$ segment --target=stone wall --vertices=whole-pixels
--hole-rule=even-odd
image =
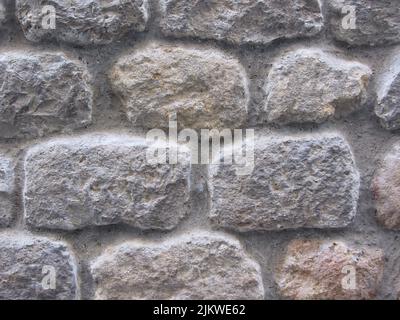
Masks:
[[[113,1],[97,0],[0,0],[0,299],[398,299],[400,295],[400,113],[400,3],[387,0],[117,0]],[[145,157],[150,147],[146,135],[150,129],[167,129],[172,115],[177,117],[179,128],[204,129],[255,129],[254,169],[246,175],[237,175],[233,164],[193,164],[192,150],[184,143],[172,146],[180,151],[177,164],[150,163]]]

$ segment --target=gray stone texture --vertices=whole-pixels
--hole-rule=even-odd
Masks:
[[[289,53],[276,62],[269,73],[265,90],[267,96],[264,109],[267,122],[279,124],[300,123],[320,123],[334,117],[344,116],[361,107],[367,101],[367,88],[372,71],[367,66],[355,61],[348,61],[337,57],[333,54],[325,52],[318,48],[300,49]]]
[[[323,29],[323,23],[320,5],[318,0],[297,0],[291,1],[283,0],[262,0],[258,1],[248,0],[213,0],[209,1],[197,0],[159,0],[162,12],[161,29],[164,35],[176,37],[188,37],[221,40],[238,45],[245,44],[269,44],[275,40],[308,37],[318,34]]]
[[[24,162],[26,179],[24,193],[25,219],[30,226],[54,229],[74,230],[89,226],[125,223],[141,229],[153,229],[170,230],[177,226],[181,219],[185,217],[189,209],[190,185],[190,154],[187,148],[179,147],[179,161],[177,165],[163,164],[149,164],[146,154],[151,145],[144,139],[129,135],[99,134],[90,134],[73,138],[58,139],[35,146],[28,151]]]
[[[360,181],[351,150],[345,139],[335,134],[320,134],[316,136],[309,135],[301,136],[268,136],[256,138],[254,169],[250,175],[236,175],[236,165],[218,164],[211,165],[209,169],[210,217],[214,226],[243,232],[261,230],[276,230],[300,228],[334,228],[345,227],[351,223],[356,213]]]
[[[115,247],[109,248],[91,264],[91,271],[96,284],[95,299],[140,299],[151,300],[155,299],[170,300],[176,299],[180,300],[247,299],[263,299],[264,292],[259,265],[245,253],[239,242],[229,237],[201,232],[194,234],[178,237],[162,243],[150,244],[138,242],[127,242]]]
[[[400,43],[400,7],[397,0],[331,0],[325,1],[326,13],[326,22],[335,39],[346,43],[353,46],[374,46]],[[355,15],[355,28],[349,28],[345,19],[345,29],[343,26],[343,22],[349,12],[345,7],[353,7]]]
[[[70,59],[62,52],[39,52],[28,50],[14,50],[0,53],[0,138],[31,137],[41,136],[54,132],[83,127],[91,123],[92,99],[92,93],[89,83],[89,76],[85,67],[80,63]]]
[[[115,0],[111,1],[97,0],[75,0],[71,2],[70,0],[16,0],[16,14],[20,24],[27,39],[34,42],[54,40],[60,41],[82,46],[108,44],[115,40],[119,39],[127,33],[140,32],[144,31],[149,17],[148,5],[147,0]],[[54,29],[47,27],[48,22],[49,12],[43,9],[44,6],[54,6],[56,15],[56,24]],[[46,27],[42,27],[44,22]]]

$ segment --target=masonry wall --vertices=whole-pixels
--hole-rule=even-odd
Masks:
[[[400,292],[400,143],[397,136],[400,123],[400,2],[383,0],[207,1],[185,0],[49,1],[0,0],[0,299],[398,299]],[[148,162],[148,153],[154,145],[145,137],[152,128],[167,131],[170,119],[177,119],[178,129],[254,129],[254,167],[243,173],[241,165],[194,163],[193,151],[187,143],[168,144],[159,141],[157,146],[178,150],[177,164]]]

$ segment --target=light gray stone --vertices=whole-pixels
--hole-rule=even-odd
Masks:
[[[160,0],[162,12],[161,27],[163,33],[168,36],[179,37],[194,37],[204,39],[212,39],[221,40],[235,44],[267,44],[279,39],[288,39],[313,36],[319,33],[323,26],[323,22],[319,0],[296,0],[292,1],[272,0],[262,0],[258,1],[248,0],[213,0],[209,1],[195,0]]]
[[[273,65],[268,77],[265,91],[267,96],[264,109],[267,122],[280,124],[301,123],[321,123],[335,116],[344,116],[358,109],[367,101],[367,88],[372,71],[366,66],[358,62],[344,60],[315,48],[310,49],[301,49],[288,53]]]
[[[53,132],[73,129],[86,126],[91,123],[92,100],[92,91],[88,84],[89,78],[86,68],[78,62],[69,59],[62,53],[50,53],[46,52],[40,53],[20,50],[16,51],[4,52],[0,54],[0,110],[0,137],[6,138],[23,137],[37,137]]]
[[[247,78],[245,72],[237,60],[216,50],[195,48],[157,43],[153,43],[132,53],[124,55],[120,58],[110,73],[112,87],[121,100],[128,117],[132,123],[138,126],[149,128],[164,128],[168,127],[170,116],[177,115],[179,124],[183,127],[194,128],[213,128],[238,127],[243,124],[247,116],[248,94]]]
[[[168,230],[174,228],[188,212],[190,192],[190,153],[186,147],[178,147],[179,157],[178,165],[152,164],[148,161],[147,152],[152,145],[144,139],[124,134],[90,134],[76,137],[56,139],[36,146],[28,150],[24,163],[26,177],[24,194],[25,218],[29,226],[56,229],[74,230],[89,226],[125,223],[143,229],[157,229]]]
[[[197,232],[195,234],[178,237],[165,242],[148,244],[140,242],[127,242],[115,247],[109,248],[91,264],[91,271],[96,284],[95,293],[95,299],[169,299],[173,300],[192,299],[262,299],[264,294],[260,266],[246,254],[238,241],[227,236],[202,232]]]
[[[289,244],[285,255],[277,266],[276,275],[276,282],[280,293],[284,298],[302,300],[318,300],[325,299],[330,300],[373,299],[376,295],[383,276],[384,258],[382,249],[367,247],[354,247],[342,241],[320,240],[294,240]]]
[[[375,46],[389,44],[400,43],[400,7],[398,1],[388,0],[330,0],[325,2],[327,15],[326,20],[334,37],[338,40],[345,42],[353,46],[363,46],[361,45]],[[355,28],[348,23],[347,18],[352,10],[355,14]]]
[[[389,130],[395,130],[400,129],[400,54],[389,60],[391,60],[388,70],[385,70],[377,80],[377,100],[375,108],[375,113],[380,119],[383,127]]]
[[[321,133],[313,135],[291,136],[272,135],[256,138],[254,169],[249,175],[238,175],[236,169],[241,165],[213,164],[209,166],[210,218],[214,226],[242,232],[253,231],[292,229],[297,228],[334,228],[345,227],[351,223],[356,213],[360,181],[351,150],[346,141],[339,135],[331,133]]]
[[[77,266],[74,256],[65,243],[56,241],[19,232],[9,232],[5,233],[0,233],[0,299],[15,300],[25,299],[30,300],[41,300],[48,299],[53,300],[76,299],[79,295],[79,291],[77,285]]]
[[[0,155],[0,227],[8,227],[11,223],[14,217],[13,206],[11,198],[14,191],[14,168],[12,160],[7,157]]]
[[[395,230],[400,230],[400,142],[396,142],[382,160],[375,174],[372,185],[373,190],[376,203],[376,212],[378,220],[387,228]]]
[[[108,44],[115,40],[119,39],[129,32],[140,32],[144,31],[149,17],[148,4],[148,0],[115,0],[111,1],[97,0],[75,0],[72,2],[69,0],[17,0],[17,17],[21,25],[27,39],[35,42],[52,40],[61,41],[83,46],[89,45]],[[54,6],[56,14],[56,25],[54,29],[43,27],[43,20],[47,24],[49,11],[43,10],[43,6]]]

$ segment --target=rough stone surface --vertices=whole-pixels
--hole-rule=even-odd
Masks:
[[[379,221],[387,228],[396,230],[400,230],[400,143],[398,142],[392,146],[390,151],[385,156],[375,174],[372,186],[376,202],[377,216]]]
[[[128,242],[116,247],[112,247],[90,265],[96,286],[95,299],[102,299],[242,299],[262,299],[264,294],[259,265],[244,252],[239,242],[228,237],[202,233],[183,237],[175,238],[165,243],[148,245],[140,242]]]
[[[6,8],[6,4],[5,0],[0,0],[0,28],[5,21],[6,21],[7,15]]]
[[[388,69],[384,71],[378,79],[377,84],[377,101],[375,109],[375,114],[381,119],[381,123],[387,130],[395,130],[400,129],[400,54],[392,60]]]
[[[160,0],[162,12],[161,28],[163,33],[168,36],[181,37],[194,37],[204,39],[211,39],[222,40],[236,44],[268,44],[278,39],[288,39],[314,36],[320,32],[323,25],[322,16],[318,0],[297,0],[293,1],[271,0],[254,1],[250,0],[213,0],[209,1],[195,0]]]
[[[333,228],[344,227],[351,223],[356,213],[359,190],[359,177],[349,145],[341,136],[334,134],[321,134],[317,137],[308,135],[301,137],[273,136],[260,137],[256,140],[254,170],[250,175],[237,175],[235,169],[236,165],[214,164],[209,167],[210,217],[215,226],[236,230],[241,232],[259,230],[278,230],[304,227],[309,228]]]
[[[27,152],[24,165],[26,177],[24,195],[26,221],[30,226],[70,230],[82,228],[86,226],[126,223],[142,229],[157,229],[168,230],[174,228],[188,212],[190,187],[190,154],[184,146],[179,149],[179,161],[178,165],[162,164],[150,164],[145,156],[150,145],[143,139],[128,135],[92,134],[73,138],[57,139],[34,147]]]
[[[286,298],[296,299],[371,299],[375,297],[381,280],[383,275],[384,262],[383,253],[380,249],[375,249],[367,247],[355,248],[341,241],[299,240],[294,240],[288,246],[287,251],[282,263],[278,267],[276,273],[276,282],[282,296]],[[356,280],[354,288],[351,283],[346,277],[354,274]]]
[[[367,88],[372,71],[366,66],[355,61],[349,61],[338,58],[332,54],[326,53],[319,49],[312,49],[301,49],[289,53],[274,64],[267,79],[266,92],[265,118],[268,122],[280,124],[313,122],[321,123],[335,116],[346,115],[357,109],[367,101]]]
[[[176,113],[178,117],[178,122],[183,126],[191,128],[203,128],[238,127],[246,120],[248,97],[247,79],[244,71],[236,59],[231,58],[216,50],[191,48],[157,43],[152,43],[146,47],[121,57],[114,67],[110,75],[111,83],[116,93],[120,98],[128,117],[135,125],[150,128],[163,128],[168,127],[169,117]]]
[[[11,199],[11,196],[14,191],[14,170],[12,160],[4,156],[0,155],[0,227],[6,227],[10,225],[13,219],[13,207]]]
[[[325,2],[327,14],[326,19],[331,31],[336,39],[347,43],[354,46],[361,46],[366,45],[370,46],[400,43],[400,7],[398,1],[394,0],[330,0]],[[356,24],[354,29],[350,28],[343,28],[343,20],[348,13],[347,9],[343,14],[343,8],[347,6],[353,6],[355,9]]]
[[[41,136],[48,133],[86,126],[91,122],[92,98],[92,93],[88,83],[89,78],[85,67],[79,63],[69,59],[62,53],[43,53],[20,51],[1,52],[0,58],[0,137],[4,138]]]
[[[14,300],[25,299],[31,300],[36,299],[69,299],[74,299],[78,298],[76,260],[65,243],[18,232],[0,233],[0,299]],[[50,278],[54,275],[55,282],[52,288]]]
[[[49,0],[45,1],[33,0],[17,0],[17,17],[21,25],[27,39],[35,42],[52,39],[83,46],[88,45],[108,44],[115,40],[120,38],[129,32],[141,32],[145,30],[146,24],[149,16],[147,0],[116,0],[112,1],[96,0],[75,0],[72,2],[69,0]],[[56,25],[55,29],[47,28],[43,28],[43,20],[47,23],[48,12],[42,10],[45,5],[54,6],[56,14]]]
[[[0,0],[0,231],[18,233],[10,243],[21,239],[18,230],[31,230],[36,235],[69,243],[77,259],[78,298],[92,300],[100,287],[93,280],[89,267],[106,249],[130,241],[130,246],[148,252],[167,247],[166,240],[203,230],[210,239],[219,228],[238,236],[243,246],[238,252],[252,257],[260,266],[264,290],[255,290],[257,298],[269,300],[291,298],[281,293],[276,283],[276,264],[283,258],[287,244],[294,239],[339,239],[350,246],[379,246],[385,253],[383,280],[371,297],[385,300],[398,298],[400,289],[400,220],[397,208],[397,146],[399,134],[399,0],[257,0],[146,0],[111,0]],[[224,298],[250,296],[247,292],[261,283],[259,270],[254,285],[241,280],[249,268],[238,258],[228,274],[227,285],[224,281],[226,263],[200,264],[203,275],[217,269],[215,278],[196,278],[196,250],[185,240],[180,240],[182,256],[189,255],[184,264],[173,261],[180,274],[154,261],[138,265],[115,261],[108,286],[122,295],[129,291],[145,299],[152,287],[156,297],[197,297],[197,291],[187,284],[184,294],[179,293],[181,278],[202,288],[203,296]],[[179,128],[255,129],[256,159],[254,171],[239,164],[231,168],[184,162],[177,166],[152,166],[144,160],[140,143],[150,129],[159,128],[168,131],[168,120],[174,120],[176,114]],[[8,278],[8,288],[15,288],[15,297],[23,290],[24,297],[37,298],[30,290],[32,265],[27,265],[26,278]],[[356,30],[340,30],[347,17],[343,8],[355,4]],[[51,4],[56,8],[56,29],[44,29],[48,19],[39,7]],[[204,151],[208,139],[196,139],[192,134],[189,146]],[[138,285],[126,286],[138,269]],[[147,265],[149,272],[142,285],[139,278]],[[311,285],[306,281],[297,287],[307,293]],[[150,273],[154,270],[160,280],[154,285]],[[331,297],[329,291],[318,295],[318,300]],[[236,291],[230,289],[236,282],[241,281]],[[28,259],[32,255],[24,251],[20,254]],[[211,250],[209,261],[216,261]],[[180,137],[194,132],[185,130]],[[251,133],[242,131],[247,140]],[[323,275],[316,282],[323,285]],[[170,261],[166,252],[162,259]],[[0,266],[5,263],[0,254]]]

